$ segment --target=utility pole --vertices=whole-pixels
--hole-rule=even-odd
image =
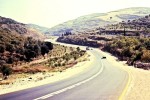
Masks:
[[[124,30],[124,33],[123,33],[125,37],[126,35],[125,23],[123,20],[122,22]]]

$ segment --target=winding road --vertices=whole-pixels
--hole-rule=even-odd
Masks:
[[[105,59],[100,59],[103,57],[102,56],[98,51],[94,50],[90,50],[89,52],[91,52],[94,56],[94,60],[88,69],[76,75],[64,80],[57,82],[40,86],[23,90],[6,94],[2,95],[0,95],[0,100],[44,100],[42,99],[51,100],[115,100],[119,99],[120,96],[125,87],[128,80],[128,73],[125,71],[119,68],[114,66]]]

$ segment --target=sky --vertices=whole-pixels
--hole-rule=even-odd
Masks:
[[[107,12],[125,8],[134,7],[150,7],[150,0],[0,0],[0,16],[11,18],[17,21],[28,24],[29,23],[31,23],[36,24],[42,26],[49,27],[49,28],[66,21],[71,20],[84,15],[95,13],[105,13]]]

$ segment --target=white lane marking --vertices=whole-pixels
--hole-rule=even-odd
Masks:
[[[76,87],[81,85],[82,84],[87,82],[93,79],[99,75],[103,70],[103,64],[101,60],[101,62],[102,66],[98,73],[97,73],[91,77],[87,79],[75,84],[62,89],[51,93],[38,98],[32,100],[41,100],[49,98],[57,94],[59,94],[66,91],[70,89],[72,89]]]

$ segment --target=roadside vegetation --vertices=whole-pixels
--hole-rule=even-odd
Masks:
[[[111,42],[106,43],[103,49],[104,50],[109,52],[116,56],[121,60],[127,61],[127,64],[131,65],[135,65],[133,66],[140,68],[149,69],[150,67],[150,38],[146,38],[142,37],[141,38],[137,37],[122,37],[124,36],[113,39]]]
[[[79,49],[81,48],[76,48],[64,46],[58,44],[54,44],[53,47],[53,49],[48,52],[44,57],[42,55],[32,61],[31,61],[27,63],[22,63],[21,65],[13,66],[15,67],[10,67],[10,66],[5,68],[5,66],[1,67],[4,73],[6,69],[7,71],[5,75],[8,77],[9,76],[8,80],[6,80],[0,81],[0,83],[1,85],[13,83],[14,82],[16,77],[21,78],[31,75],[33,75],[37,73],[42,73],[57,72],[61,72],[66,69],[71,67],[79,62],[86,61],[87,59],[87,55],[85,51]],[[8,76],[7,74],[8,70],[10,73],[9,74]],[[30,78],[29,80],[31,80]],[[40,78],[39,80],[41,80]],[[9,68],[11,69],[8,69]]]
[[[68,68],[71,67],[79,62],[86,60],[87,59],[81,60],[78,59],[83,57],[84,59],[83,55],[84,57],[86,53],[84,50],[80,50],[80,48],[75,48],[64,46],[59,45],[55,45],[53,50],[48,54],[47,59],[47,60],[38,64],[37,66],[44,66],[48,68],[49,70],[47,71],[57,71],[62,72],[63,70]],[[36,66],[35,64],[34,68]],[[33,66],[32,64],[31,66]]]

